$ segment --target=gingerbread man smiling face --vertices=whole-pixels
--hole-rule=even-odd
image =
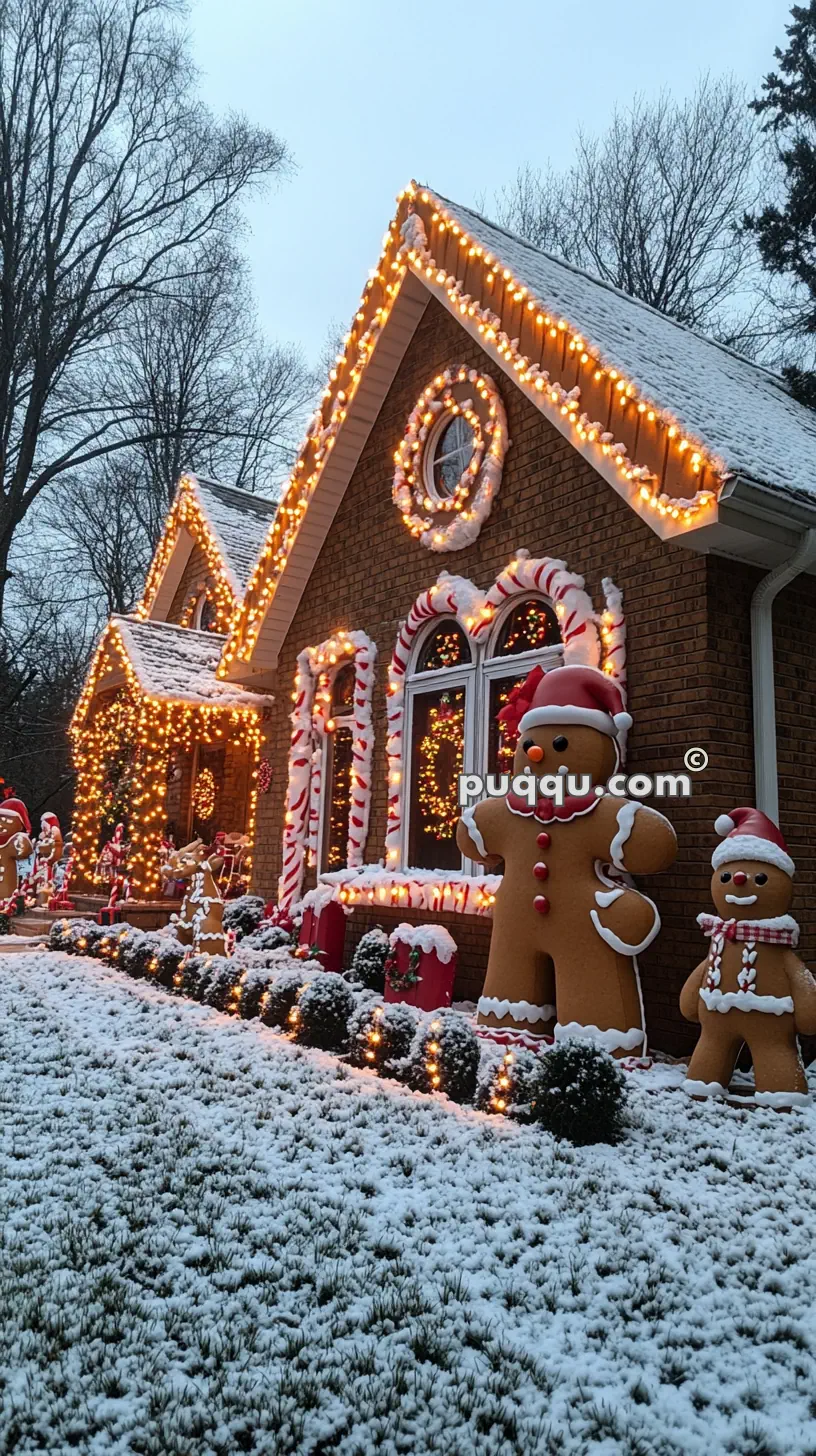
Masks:
[[[18,880],[17,861],[26,859],[34,852],[30,837],[31,825],[27,810],[22,801],[10,796],[0,803],[0,900],[6,900],[16,892]]]

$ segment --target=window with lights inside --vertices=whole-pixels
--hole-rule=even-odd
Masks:
[[[404,773],[407,822],[402,864],[412,868],[468,872],[480,868],[462,859],[454,838],[460,812],[457,780],[462,773],[497,774],[511,772],[515,745],[496,720],[512,691],[537,664],[547,670],[563,663],[562,641],[556,612],[546,599],[530,595],[513,599],[496,619],[488,643],[476,646],[455,618],[437,619],[417,644],[406,684],[407,727]]]
[[[324,749],[324,784],[319,857],[321,871],[334,871],[346,868],[351,803],[354,729],[354,699],[356,668],[354,661],[350,661],[337,671],[332,684],[330,714]]]

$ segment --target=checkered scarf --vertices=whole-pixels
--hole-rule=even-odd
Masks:
[[[747,941],[788,946],[792,947],[797,945],[799,937],[799,926],[789,917],[779,917],[778,921],[724,920],[716,915],[704,913],[698,916],[698,923],[706,936],[721,935],[727,941]]]

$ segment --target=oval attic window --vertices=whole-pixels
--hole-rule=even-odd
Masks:
[[[468,421],[461,415],[455,415],[440,431],[430,452],[429,494],[440,502],[448,502],[455,494],[458,486],[472,459],[475,443],[474,433]]]

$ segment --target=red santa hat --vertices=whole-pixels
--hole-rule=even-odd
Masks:
[[[41,815],[41,825],[46,826],[59,828],[59,820],[55,813],[47,811]]]
[[[566,666],[544,673],[540,667],[534,668],[525,681],[513,693],[499,716],[499,721],[520,733],[545,724],[578,724],[592,727],[619,742],[622,735],[632,725],[632,717],[625,711],[620,687],[613,679],[596,668],[584,666]]]
[[[795,871],[795,865],[788,852],[786,843],[779,829],[767,815],[753,807],[741,807],[719,816],[714,825],[716,832],[722,837],[712,856],[711,864],[714,869],[738,860],[754,860],[773,865],[792,877]]]
[[[0,817],[5,813],[14,813],[21,819],[25,832],[30,834],[31,830],[31,825],[27,809],[23,802],[18,798],[10,796],[0,801]]]

